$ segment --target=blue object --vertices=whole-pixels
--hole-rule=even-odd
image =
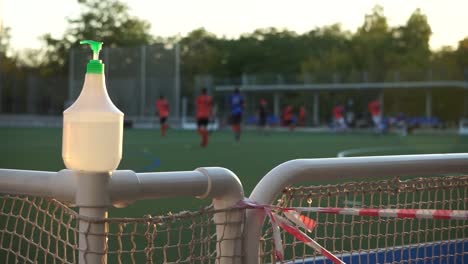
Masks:
[[[231,114],[234,115],[239,115],[243,113],[244,100],[242,95],[239,93],[235,93],[230,96],[230,98]]]
[[[271,115],[267,117],[267,121],[268,125],[272,126],[277,125],[281,124],[280,123],[280,118],[274,115]]]
[[[254,116],[249,116],[246,121],[247,124],[254,125],[258,123],[258,119],[257,116],[253,115]]]
[[[368,253],[357,253],[347,254],[343,256],[338,255],[336,256],[346,263],[374,264],[381,263],[407,263],[409,262],[417,264],[431,263],[434,264],[455,264],[468,263],[468,240],[453,240],[449,241],[441,241],[432,243],[420,244],[415,244],[401,247],[382,249]],[[309,264],[331,264],[331,261],[322,257],[317,257],[315,260],[311,259],[303,262]]]
[[[438,117],[429,117],[431,118],[425,117],[413,117],[407,119],[408,124],[412,125],[413,126],[438,126],[442,124]]]
[[[269,126],[273,126],[281,124],[280,123],[280,118],[274,115],[270,115],[268,116],[267,117],[267,123]],[[258,124],[259,121],[257,116],[255,115],[254,115],[247,117],[246,122],[246,123],[250,125],[254,125]]]

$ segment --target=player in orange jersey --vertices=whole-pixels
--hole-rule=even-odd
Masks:
[[[336,104],[333,109],[334,125],[335,132],[336,131],[344,131],[348,128],[347,127],[344,117],[344,111],[345,111],[344,107],[340,104]]]
[[[381,103],[378,99],[376,99],[369,102],[368,106],[369,112],[370,112],[375,126],[375,130],[380,133],[383,132],[382,120]]]
[[[207,126],[208,126],[209,120],[212,114],[213,99],[207,92],[206,88],[202,88],[202,94],[197,97],[197,124],[198,132],[202,138],[201,146],[205,148],[208,144],[209,138],[209,134]]]
[[[163,136],[164,137],[168,128],[167,119],[169,115],[170,109],[168,100],[162,95],[161,95],[159,99],[156,102],[156,107],[159,114],[160,122],[161,136]]]

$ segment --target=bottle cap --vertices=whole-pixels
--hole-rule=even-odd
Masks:
[[[99,61],[99,53],[102,48],[102,46],[103,42],[96,41],[92,40],[82,40],[84,41],[80,41],[80,44],[86,44],[90,45],[90,46],[93,51],[93,59],[88,62],[87,67],[87,73],[91,73],[102,74],[104,73],[104,65],[100,59]]]

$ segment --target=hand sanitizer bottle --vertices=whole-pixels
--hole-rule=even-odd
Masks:
[[[93,59],[88,62],[83,88],[78,98],[69,108],[64,111],[63,128],[62,157],[64,161],[65,165],[68,169],[95,172],[108,172],[116,169],[120,162],[122,155],[123,127],[123,120],[124,114],[113,104],[108,95],[105,82],[104,65],[98,57],[103,43],[90,40],[80,41],[80,44],[89,44],[93,52]]]

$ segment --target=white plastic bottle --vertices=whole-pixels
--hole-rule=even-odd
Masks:
[[[63,130],[62,155],[65,165],[68,169],[95,172],[106,172],[115,170],[118,166],[122,157],[123,125],[123,120],[124,114],[113,104],[108,95],[105,82],[104,65],[98,58],[99,52],[102,46],[102,42],[88,40],[79,42],[82,44],[89,44],[93,51],[93,59],[88,63],[83,88],[77,100],[69,108],[64,111]]]

